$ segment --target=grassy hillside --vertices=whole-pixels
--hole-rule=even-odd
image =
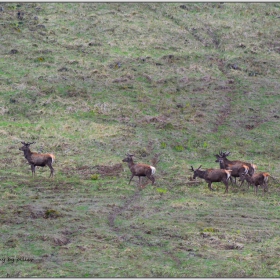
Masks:
[[[2,194],[0,203],[1,231],[1,248],[0,276],[5,277],[165,277],[279,277],[279,205],[280,193],[278,187],[279,160],[280,62],[280,3],[21,3],[1,3],[0,8],[0,124],[1,144],[0,173]],[[270,180],[268,194],[255,196],[252,188],[229,186],[229,194],[224,194],[224,185],[214,183],[215,192],[210,192],[203,180],[192,181],[190,167],[218,168],[214,155],[221,150],[231,152],[229,159],[239,159],[256,164],[259,171],[268,171],[275,179]],[[136,161],[157,165],[156,186],[147,185],[145,189],[139,189],[137,177],[128,185],[130,170],[122,161],[126,153],[134,153]],[[54,179],[49,179],[48,167],[36,169],[36,177],[32,179],[30,168],[22,154],[20,141],[37,142],[30,147],[36,152],[53,152],[56,157]]]

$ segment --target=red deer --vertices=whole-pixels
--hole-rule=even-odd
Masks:
[[[32,176],[35,176],[35,167],[38,166],[42,166],[42,167],[47,165],[50,169],[51,170],[50,175],[49,177],[53,177],[53,173],[54,169],[53,170],[52,163],[54,162],[55,156],[52,154],[41,154],[33,152],[30,151],[29,147],[30,145],[36,143],[34,142],[30,143],[20,142],[24,145],[18,149],[24,152],[24,155],[28,162],[31,166],[32,174]]]
[[[194,179],[197,177],[204,179],[208,184],[209,189],[212,190],[213,190],[211,186],[213,182],[222,182],[225,184],[226,188],[225,193],[228,193],[228,181],[231,175],[231,170],[219,169],[207,169],[204,171],[200,170],[200,169],[202,165],[201,165],[195,170],[194,171],[193,167],[192,165],[190,170],[194,172],[193,179]]]
[[[231,176],[235,178],[235,185],[236,183],[236,177],[240,177],[242,173],[247,173],[251,176],[253,175],[255,171],[257,166],[256,165],[237,160],[233,161],[228,160],[227,157],[229,154],[230,156],[230,152],[224,152],[220,151],[220,153],[214,156],[218,159],[214,162],[219,162],[220,164],[220,168],[223,169],[228,169],[232,170]],[[231,177],[231,181],[232,183],[232,179]],[[242,185],[244,179],[241,184]]]
[[[267,186],[268,179],[270,175],[269,173],[265,172],[258,172],[260,173],[256,173],[251,176],[248,174],[243,174],[241,178],[242,179],[247,181],[248,183],[248,187],[249,189],[249,184],[255,187],[255,193],[256,195],[258,190],[258,186],[264,187],[263,188],[263,193],[268,190],[268,184]]]
[[[130,179],[129,184],[134,176],[138,176],[139,178],[139,185],[141,177],[147,177],[152,181],[152,185],[154,184],[155,180],[156,179],[152,176],[155,174],[156,170],[156,168],[152,166],[145,164],[136,164],[133,162],[133,158],[131,158],[135,155],[131,155],[129,154],[121,161],[129,163],[128,164],[128,166],[132,174]]]

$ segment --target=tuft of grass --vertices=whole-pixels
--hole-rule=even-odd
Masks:
[[[91,176],[91,180],[98,180],[99,179],[99,175],[98,174],[94,174],[92,175]]]

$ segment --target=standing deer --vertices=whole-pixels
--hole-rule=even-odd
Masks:
[[[135,155],[127,154],[126,158],[125,158],[121,161],[129,163],[128,164],[128,166],[132,174],[130,180],[129,179],[129,184],[134,176],[138,176],[139,178],[139,185],[141,177],[147,177],[152,181],[152,185],[154,184],[155,180],[156,179],[152,176],[155,174],[156,170],[156,168],[152,166],[145,164],[136,164],[133,162],[133,158],[131,158]]]
[[[211,186],[213,182],[222,182],[225,184],[226,188],[225,193],[228,193],[228,181],[231,175],[231,170],[219,169],[207,169],[204,171],[200,170],[200,169],[202,165],[200,165],[195,171],[192,165],[190,170],[194,172],[193,179],[194,179],[197,177],[204,179],[208,184],[209,189],[212,190],[213,190]]]
[[[35,167],[38,166],[42,166],[42,167],[47,165],[50,169],[51,170],[50,175],[49,177],[53,177],[53,173],[54,169],[53,170],[52,163],[54,162],[55,156],[52,154],[41,154],[33,152],[31,152],[29,147],[30,145],[36,143],[34,142],[30,143],[20,142],[24,145],[18,149],[24,152],[24,155],[28,162],[31,166],[32,174],[32,176],[35,176]]]
[[[246,180],[248,183],[248,189],[250,184],[251,185],[255,187],[255,193],[257,196],[258,186],[264,187],[263,188],[263,193],[268,190],[268,185],[267,185],[270,174],[266,172],[258,172],[260,173],[256,173],[251,176],[248,174],[242,174],[241,179]]]
[[[236,177],[240,177],[242,173],[247,173],[251,176],[253,175],[255,171],[257,166],[256,165],[237,160],[233,161],[228,160],[227,157],[229,154],[230,156],[230,152],[224,152],[220,151],[218,155],[217,153],[215,156],[217,158],[215,162],[219,162],[220,164],[220,168],[223,169],[228,169],[232,170],[231,176],[235,178],[235,185],[236,183]],[[243,181],[241,180],[242,181],[241,184],[242,186]],[[231,181],[232,183],[232,179],[231,177]]]

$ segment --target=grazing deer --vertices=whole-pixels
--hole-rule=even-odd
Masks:
[[[197,177],[204,179],[208,184],[209,189],[212,190],[213,190],[211,186],[213,182],[222,182],[225,184],[226,188],[225,193],[228,193],[228,181],[231,175],[231,170],[219,169],[207,169],[204,171],[200,170],[200,169],[202,165],[200,165],[195,171],[192,165],[190,170],[194,172],[193,179],[194,179]]]
[[[152,176],[155,174],[156,170],[156,168],[152,166],[145,164],[136,164],[133,162],[133,158],[132,158],[134,155],[127,154],[126,158],[125,158],[121,161],[129,163],[128,164],[128,166],[132,174],[130,179],[129,184],[134,176],[138,176],[139,178],[139,185],[141,177],[147,177],[152,181],[152,185],[154,184],[155,180],[156,179]]]
[[[54,162],[55,156],[52,154],[41,154],[33,152],[30,151],[29,147],[30,145],[36,143],[34,142],[30,143],[20,142],[24,145],[18,149],[24,152],[24,155],[28,162],[31,166],[32,174],[32,176],[35,176],[35,167],[38,166],[42,166],[42,167],[47,165],[50,169],[51,170],[50,175],[49,177],[53,177],[53,173],[54,169],[53,170],[52,163]]]
[[[268,185],[267,185],[270,174],[266,172],[258,172],[260,173],[256,173],[251,176],[248,174],[242,174],[242,176],[240,179],[246,180],[248,183],[248,189],[250,184],[251,185],[255,187],[255,193],[256,195],[258,190],[258,186],[264,187],[263,188],[263,193],[268,190]]]
[[[223,169],[228,169],[232,170],[231,176],[234,178],[235,178],[235,185],[236,183],[236,177],[240,177],[242,173],[247,173],[251,176],[253,175],[255,171],[257,166],[256,165],[237,160],[233,161],[228,160],[227,157],[229,154],[230,156],[230,152],[224,152],[220,151],[218,155],[217,153],[215,156],[217,158],[215,162],[219,162],[220,164],[220,168]],[[232,177],[230,180],[231,180],[232,183]],[[241,184],[242,185],[244,179]]]

